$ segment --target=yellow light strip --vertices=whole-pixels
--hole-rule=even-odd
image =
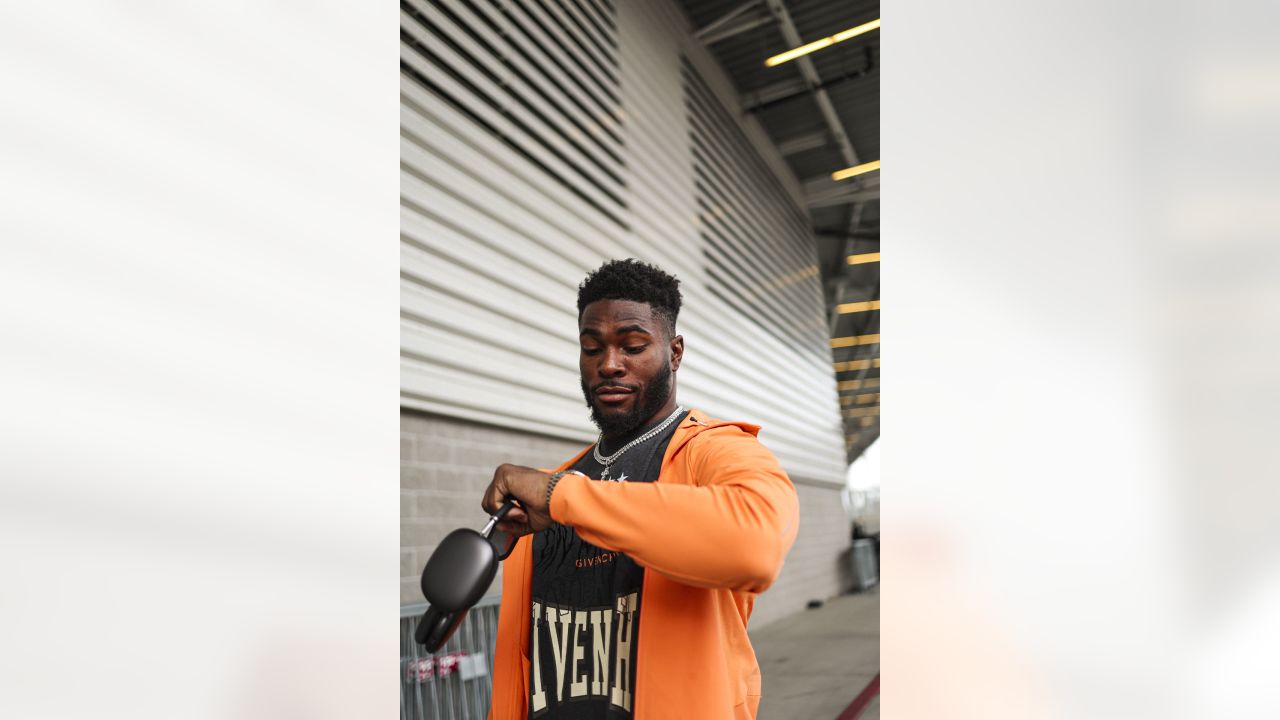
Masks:
[[[871,253],[855,254],[847,256],[847,262],[851,265],[871,263],[876,263],[880,262],[880,252],[873,252]]]
[[[869,389],[879,387],[879,378],[865,378],[863,379],[839,381],[837,385],[838,392],[842,392],[848,390]]]
[[[830,340],[830,346],[833,349],[863,345],[878,344],[880,341],[880,334],[872,334],[834,338]]]
[[[880,160],[876,160],[870,162],[843,169],[832,173],[832,180],[837,181],[874,171],[879,170],[881,166]]]
[[[837,305],[836,310],[838,314],[845,314],[870,311],[875,310],[880,310],[880,300],[848,303]]]
[[[876,418],[869,416],[859,418],[859,426],[864,428],[871,426],[875,422]]]
[[[840,405],[864,405],[878,403],[880,395],[877,392],[872,394],[848,395],[839,397]]]
[[[845,30],[835,34],[806,44],[766,59],[765,63],[766,67],[773,67],[794,59],[871,31],[881,27],[881,19],[877,18],[876,20]]]
[[[848,408],[842,411],[843,416],[848,417],[863,417],[877,415],[880,413],[880,406],[870,406],[868,407],[860,407]]]
[[[880,358],[867,358],[833,363],[833,368],[836,373],[867,369],[872,368],[880,368]]]

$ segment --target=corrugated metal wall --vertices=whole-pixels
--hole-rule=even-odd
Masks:
[[[762,436],[798,481],[839,484],[845,473],[842,433],[812,239],[792,178],[776,174],[781,162],[724,105],[726,80],[694,42],[681,12],[666,0],[616,3],[598,0],[404,0],[401,17],[402,406],[587,442],[596,435],[580,394],[577,374],[576,287],[588,271],[608,258],[635,257],[655,263],[681,277],[685,301],[679,327],[686,340],[686,359],[679,375],[680,400],[718,416],[755,422],[767,428]]]

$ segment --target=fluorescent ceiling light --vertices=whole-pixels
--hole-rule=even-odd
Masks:
[[[838,314],[846,314],[871,311],[874,310],[880,310],[880,302],[879,300],[839,304],[836,309]]]
[[[871,253],[854,254],[847,256],[847,262],[851,265],[871,263],[875,263],[880,262],[880,252],[873,252]]]
[[[881,341],[879,333],[863,335],[831,338],[830,345],[832,349],[862,345],[877,344]]]
[[[843,169],[832,173],[832,180],[838,181],[870,172],[879,170],[881,166],[880,160],[876,160],[870,162]]]
[[[869,358],[856,360],[837,362],[833,362],[833,368],[836,373],[877,368],[881,367],[879,358]]]
[[[773,67],[851,38],[880,28],[882,21],[878,18],[870,22],[842,31],[838,33],[809,43],[766,59],[765,63],[766,67]]]
[[[880,399],[880,394],[876,393],[867,393],[869,394],[847,395],[839,397],[840,405],[847,405],[851,404],[858,405],[865,405],[879,403]]]

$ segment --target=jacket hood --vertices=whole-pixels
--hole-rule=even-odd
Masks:
[[[668,460],[682,449],[688,442],[701,433],[714,428],[732,426],[740,428],[753,436],[757,436],[762,427],[749,423],[734,421],[728,421],[711,418],[694,407],[679,425],[673,437],[664,460]]]

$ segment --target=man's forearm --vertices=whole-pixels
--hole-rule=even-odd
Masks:
[[[706,486],[653,483],[608,483],[565,477],[553,493],[551,515],[558,522],[573,526],[584,540],[607,549],[625,553],[640,564],[686,584],[761,593],[773,582],[796,535],[798,511],[793,487],[780,471],[742,471],[739,476]]]

